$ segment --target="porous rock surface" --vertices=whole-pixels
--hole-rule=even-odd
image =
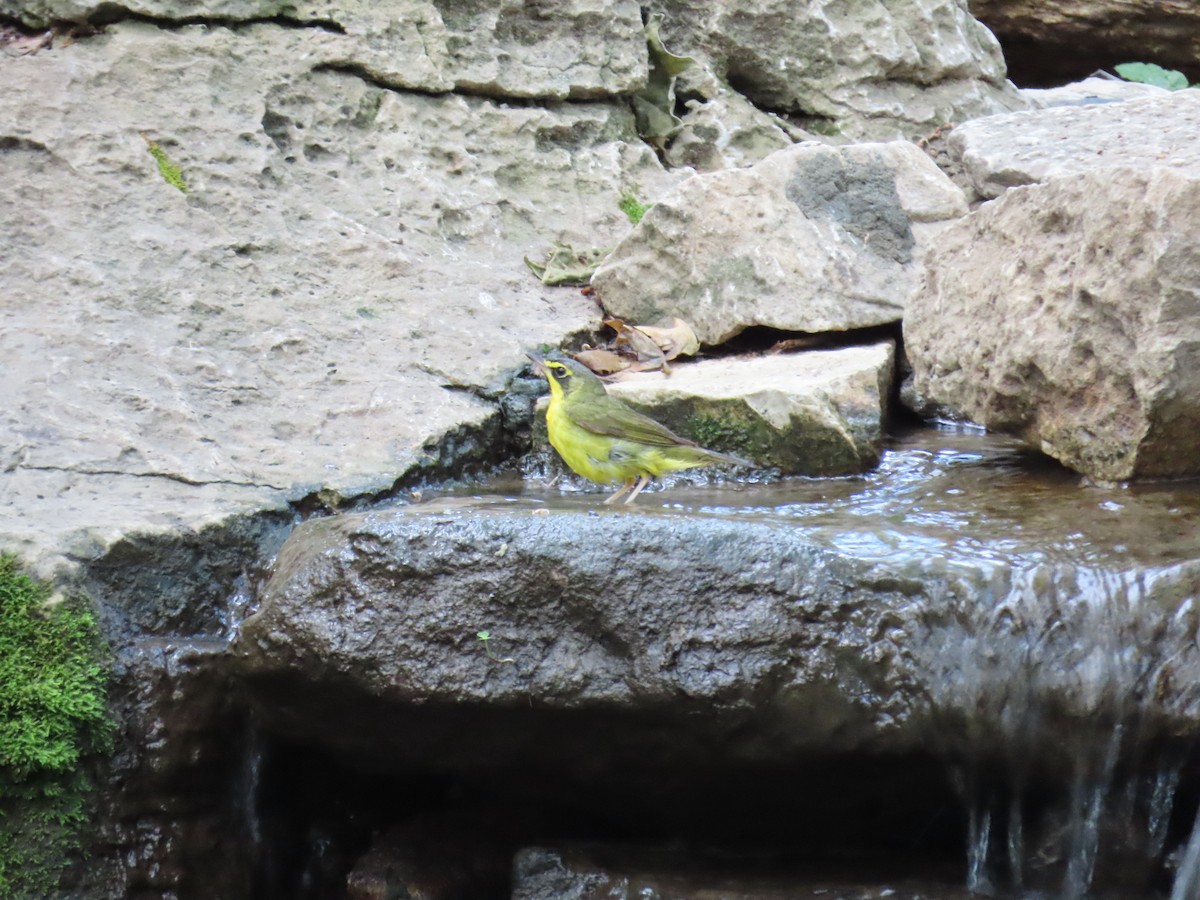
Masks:
[[[967,741],[1005,733],[1010,688],[1021,691],[1023,710],[1047,702],[1065,717],[1099,715],[1131,698],[1118,684],[1165,665],[1178,689],[1162,695],[1140,694],[1152,714],[1195,728],[1200,697],[1184,678],[1200,661],[1187,630],[1196,613],[1184,604],[1177,618],[1161,618],[1198,587],[1199,570],[1187,564],[1155,577],[1104,575],[1105,603],[1080,603],[1097,588],[1096,575],[1074,565],[947,561],[934,556],[882,559],[810,538],[789,523],[630,510],[560,509],[538,516],[529,505],[439,500],[406,508],[309,521],[295,530],[281,551],[257,612],[245,621],[235,646],[240,671],[264,721],[280,733],[314,743],[359,766],[392,768],[423,760],[450,767],[519,758],[525,766],[562,758],[616,759],[635,748],[641,760],[779,761],[811,753],[901,749],[922,741]],[[1036,658],[1058,660],[1043,670],[1019,649],[1041,634]],[[1140,658],[1130,661],[1123,648],[1136,639]],[[463,741],[461,727],[470,719],[473,739]],[[1045,749],[1048,765],[1066,748]],[[1000,606],[1013,618],[995,619]]]
[[[943,232],[928,259],[928,276],[904,320],[905,339],[918,393],[994,430],[1012,433],[1092,479],[1107,480],[1200,474],[1200,177],[1167,168],[1100,170],[1009,191]]]
[[[942,224],[967,212],[963,192],[915,144],[898,142],[829,147],[809,142],[780,150],[747,169],[715,172],[691,178],[658,202],[600,266],[591,281],[607,311],[623,319],[646,323],[674,315],[685,319],[703,343],[717,344],[756,324],[802,332],[842,331],[898,321],[921,275],[920,252]]]
[[[816,0],[785,4],[764,0],[727,4],[690,0],[655,0],[650,7],[665,14],[661,35],[670,50],[698,58],[704,69],[730,84],[759,107],[778,111],[816,132],[843,138],[880,140],[919,136],[947,123],[1024,107],[1024,101],[1005,79],[1006,69],[999,45],[989,31],[970,15],[965,0],[911,0],[901,3],[832,3]]]
[[[993,198],[1009,188],[1104,168],[1125,167],[1168,167],[1196,176],[1200,173],[1200,89],[1173,92],[1158,91],[1147,97],[1117,102],[1097,103],[1015,112],[968,122],[952,130],[947,141],[949,155],[959,162],[980,197]]]
[[[521,258],[543,252],[552,237],[583,243],[612,241],[629,228],[616,200],[633,181],[650,198],[672,180],[637,137],[628,108],[616,102],[515,107],[484,98],[391,91],[334,67],[338,36],[319,29],[191,27],[171,31],[128,22],[64,47],[0,61],[7,87],[0,97],[0,149],[5,161],[0,238],[7,250],[0,264],[6,307],[0,387],[9,400],[0,416],[0,492],[30,517],[0,523],[0,541],[39,568],[67,554],[86,561],[125,534],[199,529],[228,516],[281,507],[315,492],[346,496],[385,489],[403,475],[463,458],[487,459],[502,438],[494,399],[528,347],[594,325],[596,306],[576,292],[546,288],[531,277]],[[186,195],[160,178],[146,141],[153,141],[183,173]]]
[[[553,99],[586,99],[631,92],[646,83],[647,56],[639,6],[631,0],[574,0],[536,5],[506,0],[495,4],[454,5],[423,0],[378,3],[367,0],[276,2],[269,0],[203,0],[199,3],[174,0],[130,0],[119,5],[75,0],[3,0],[0,13],[36,28],[64,22],[99,25],[136,16],[169,25],[193,22],[229,26],[269,23],[308,32],[302,45],[311,50],[311,39],[318,36],[327,65],[350,70],[392,87],[433,93],[455,91],[485,95]]]

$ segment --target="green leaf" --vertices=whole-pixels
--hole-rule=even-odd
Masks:
[[[645,27],[650,62],[651,66],[646,87],[632,98],[638,134],[652,144],[661,147],[681,124],[681,120],[674,114],[675,104],[675,83],[677,76],[695,63],[691,57],[678,56],[667,51],[659,34],[663,18],[662,13],[651,16]]]
[[[1128,81],[1146,84],[1165,88],[1169,90],[1180,90],[1188,87],[1188,81],[1184,74],[1176,70],[1169,70],[1152,63],[1133,62],[1120,64],[1114,67],[1118,75]]]
[[[490,639],[490,632],[485,630],[477,633],[477,637],[482,641],[486,641]]]

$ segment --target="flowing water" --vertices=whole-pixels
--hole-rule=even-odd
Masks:
[[[973,431],[925,429],[895,439],[875,471],[849,479],[763,478],[760,483],[674,484],[640,496],[638,514],[685,514],[793,524],[809,539],[844,554],[910,575],[964,572],[969,598],[947,598],[950,615],[929,622],[923,649],[931,679],[931,706],[953,726],[942,751],[955,762],[955,781],[967,814],[966,886],[977,894],[1034,898],[1141,897],[1200,900],[1200,818],[1196,818],[1198,759],[1191,731],[1178,725],[1200,720],[1200,596],[1200,481],[1101,486],[1021,449],[1014,442]],[[495,484],[507,501],[535,499],[554,506],[595,506],[598,498],[573,481],[549,487],[528,472],[524,483]]]

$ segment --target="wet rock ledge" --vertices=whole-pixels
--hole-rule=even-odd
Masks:
[[[1010,825],[1044,856],[1032,879],[1057,884],[1081,852],[1064,823],[1082,817],[1092,794],[1073,795],[1067,787],[1082,778],[1112,806],[1098,820],[1136,833],[1111,849],[1125,867],[1096,883],[1143,891],[1161,872],[1161,849],[1150,849],[1151,781],[1167,770],[1179,785],[1182,736],[1200,734],[1200,652],[1195,643],[1200,562],[1113,571],[1013,554],[1005,561],[847,551],[790,523],[653,509],[556,508],[499,499],[437,500],[404,508],[309,521],[294,531],[234,645],[235,667],[263,729],[325,761],[313,777],[364,780],[389,801],[374,811],[376,827],[452,833],[434,852],[415,853],[425,839],[398,837],[389,876],[358,871],[361,884],[419,884],[446,854],[486,858],[473,882],[507,896],[509,864],[523,841],[642,837],[648,844],[721,845],[722,853],[819,860],[871,846],[873,860],[904,851],[930,874],[949,868],[961,886],[964,834],[1022,808]],[[459,802],[485,803],[462,829],[416,828],[412,784],[439,785]],[[1121,778],[1130,780],[1121,811],[1115,810]]]

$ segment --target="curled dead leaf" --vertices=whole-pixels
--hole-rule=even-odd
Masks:
[[[620,319],[612,318],[604,320],[604,324],[613,329],[616,333],[614,347],[619,351],[627,352],[640,362],[651,360],[657,360],[661,362],[664,358],[662,350],[655,341],[636,326],[627,323]]]
[[[612,374],[628,368],[631,364],[631,360],[611,350],[598,348],[585,350],[573,354],[575,359],[597,374],[602,376]]]
[[[683,320],[674,316],[670,321],[652,326],[636,326],[638,330],[652,339],[660,349],[668,361],[680,355],[694,356],[700,349],[700,343],[691,326]]]

